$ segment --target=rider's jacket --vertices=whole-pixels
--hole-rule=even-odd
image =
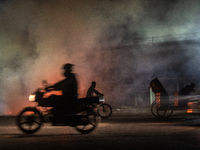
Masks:
[[[102,94],[96,90],[93,86],[90,86],[87,92],[86,98],[87,97],[93,97],[94,95],[93,96],[94,92],[97,96],[100,95]]]
[[[78,97],[77,88],[77,81],[75,75],[76,74],[70,73],[70,75],[68,77],[61,81],[57,83],[52,87],[57,90],[62,90],[63,94],[63,96],[69,98],[69,99],[73,98],[77,98]]]

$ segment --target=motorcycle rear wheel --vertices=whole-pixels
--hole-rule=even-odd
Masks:
[[[21,131],[22,131],[27,134],[32,134],[39,130],[41,126],[43,121],[43,117],[41,113],[35,108],[28,107],[26,108],[21,112],[17,118],[17,123]]]

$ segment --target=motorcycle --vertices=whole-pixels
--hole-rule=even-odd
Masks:
[[[112,114],[112,108],[109,104],[105,103],[105,99],[103,95],[101,95],[100,97],[99,95],[99,100],[100,104],[99,105],[95,105],[93,106],[94,108],[92,109],[97,109],[97,113],[100,117],[105,119],[110,117]]]
[[[95,111],[93,106],[99,105],[98,110],[99,114],[103,114],[101,112],[101,107],[107,106],[106,104],[98,105],[101,103],[101,99],[98,97],[78,98],[80,99],[75,100],[76,105],[72,112],[65,111],[67,112],[63,111],[61,116],[57,116],[52,113],[54,109],[54,105],[47,95],[49,95],[50,92],[54,93],[53,95],[58,95],[56,94],[55,93],[58,91],[50,90],[38,89],[34,94],[29,96],[29,101],[38,103],[37,104],[37,106],[33,107],[27,107],[22,110],[19,114],[17,118],[17,124],[20,130],[25,133],[28,134],[32,134],[38,131],[41,127],[44,122],[51,122],[53,126],[54,125],[63,126],[68,126],[75,127],[77,131],[78,131],[83,134],[86,134],[91,132],[97,127],[98,121],[97,113]],[[61,120],[54,122],[56,121],[58,117],[62,119]]]

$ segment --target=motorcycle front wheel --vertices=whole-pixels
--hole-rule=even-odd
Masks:
[[[32,107],[28,107],[26,108],[18,115],[17,120],[17,124],[19,127],[22,132],[23,130],[23,132],[28,134],[32,134],[39,130],[41,126],[43,121],[43,117],[42,115],[36,108]]]
[[[112,109],[110,105],[103,103],[105,104],[101,104],[98,108],[97,112],[100,117],[103,118],[109,118],[110,117],[112,113]]]

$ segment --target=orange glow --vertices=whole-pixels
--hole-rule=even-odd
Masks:
[[[178,106],[178,102],[179,98],[178,99],[179,94],[180,93],[176,92],[174,94],[174,106]]]
[[[35,113],[32,111],[28,111],[27,110],[26,115],[30,115]]]
[[[9,112],[5,113],[5,115],[11,115],[12,113],[13,112]]]
[[[194,105],[193,104],[193,102],[188,102],[188,106]]]
[[[193,110],[191,109],[187,109],[187,113],[193,113]]]
[[[160,97],[161,93],[156,93],[156,104],[157,106],[160,105]]]
[[[45,93],[43,97],[43,98],[47,98],[52,95],[59,95],[57,96],[62,95],[62,91],[51,91],[46,93]]]

